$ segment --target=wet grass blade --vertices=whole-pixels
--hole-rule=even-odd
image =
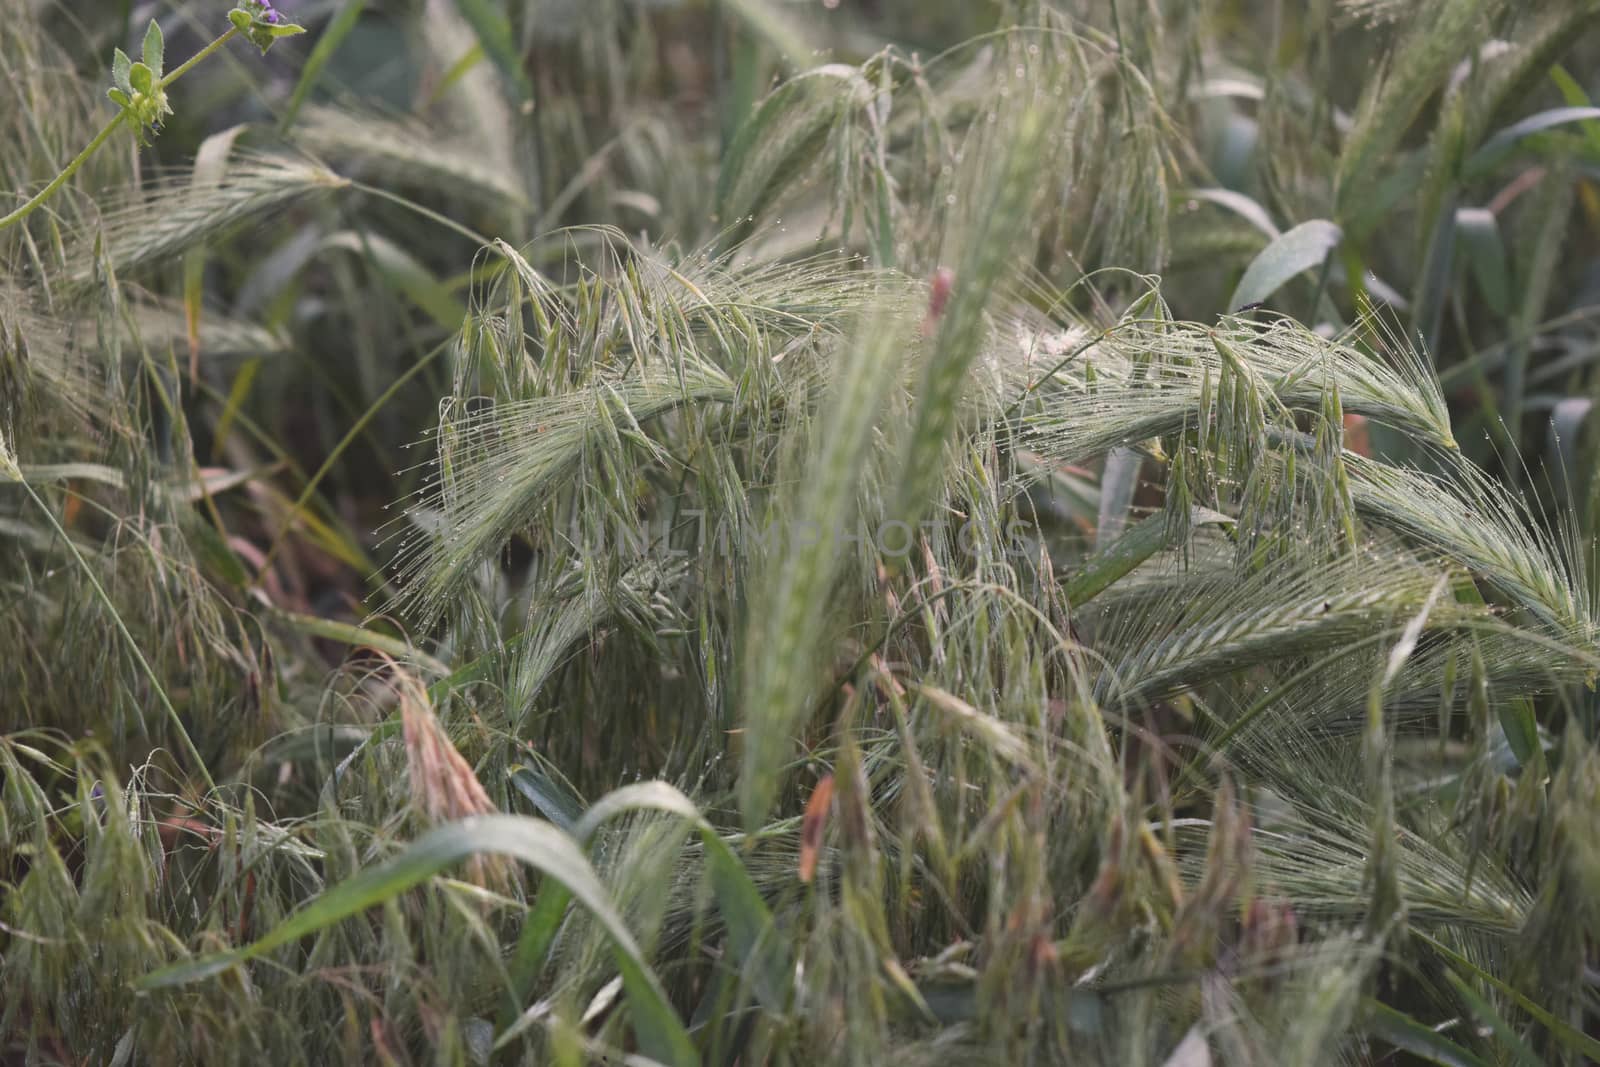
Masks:
[[[770,911],[738,856],[686,795],[666,782],[656,781],[616,789],[586,812],[575,833],[580,840],[588,840],[603,823],[627,812],[654,811],[682,818],[696,830],[705,851],[712,886],[728,932],[730,946],[764,1006],[777,1015],[785,1010],[794,969],[783,935],[775,928]]]
[[[1112,543],[1089,560],[1062,585],[1062,593],[1073,607],[1083,605],[1169,545],[1168,518],[1163,512],[1157,512],[1128,529]],[[1192,526],[1209,525],[1232,526],[1234,521],[1230,516],[1196,507],[1190,521]]]
[[[1340,228],[1329,220],[1317,219],[1302,223],[1277,237],[1253,259],[1229,299],[1229,309],[1237,309],[1265,301],[1296,276],[1323,263],[1338,245],[1343,236]]]
[[[1379,1001],[1368,998],[1363,1004],[1368,1032],[1398,1049],[1441,1067],[1488,1067],[1488,1061],[1484,1060],[1427,1026]]]
[[[642,1051],[656,1060],[677,1067],[698,1064],[699,1056],[654,974],[585,856],[571,838],[544,822],[520,816],[487,815],[439,827],[416,840],[394,858],[367,869],[328,890],[256,941],[232,951],[202,957],[155,971],[137,981],[139,988],[151,990],[197,982],[326,928],[407,891],[465,859],[484,854],[502,855],[518,859],[564,886],[610,935]]]

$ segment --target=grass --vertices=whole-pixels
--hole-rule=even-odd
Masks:
[[[961,4],[497,0],[278,4],[310,32],[274,41],[264,6],[0,1],[0,721],[0,1063],[713,1063],[1495,1064],[1600,1062],[1600,797],[1595,262],[1600,215],[1595,3],[1336,0],[1306,11],[1252,0]],[[114,53],[144,42],[172,112],[158,127],[129,60],[115,61],[128,116],[106,101]]]

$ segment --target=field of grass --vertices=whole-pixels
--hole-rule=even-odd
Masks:
[[[0,0],[0,1064],[753,1064],[1460,1065],[1600,1062],[1600,414],[1600,0],[239,0]]]

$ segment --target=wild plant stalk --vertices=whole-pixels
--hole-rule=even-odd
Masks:
[[[125,109],[118,112],[60,173],[31,199],[0,219],[0,231],[21,222],[55,195],[132,115],[131,110]],[[156,82],[156,89],[163,92],[185,74],[225,45],[239,33],[236,27],[230,28],[196,53],[188,60]]]
[[[301,27],[282,21],[268,4],[247,0],[230,12],[231,27],[202,48],[172,71],[164,74],[161,70],[162,37],[158,25],[152,21],[147,35],[144,63],[130,65],[137,71],[142,66],[143,87],[136,90],[127,84],[120,67],[129,63],[119,50],[119,84],[112,92],[121,109],[69,163],[38,194],[0,219],[0,232],[21,222],[55,195],[99,150],[126,122],[134,122],[142,141],[145,130],[159,124],[167,112],[165,90],[240,34],[252,39],[264,52],[272,39],[305,31]]]

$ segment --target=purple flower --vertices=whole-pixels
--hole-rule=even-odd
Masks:
[[[275,9],[272,0],[237,0],[237,5],[229,13],[229,18],[236,30],[254,44],[265,54],[277,38],[304,33],[304,28],[294,24],[286,14]]]

